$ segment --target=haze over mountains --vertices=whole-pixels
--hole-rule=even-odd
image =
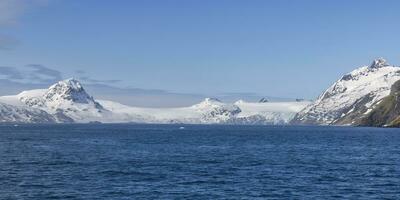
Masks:
[[[38,122],[47,123],[51,122],[58,123],[87,123],[91,122],[114,123],[177,123],[200,124],[287,124],[293,116],[310,103],[306,101],[253,103],[242,101],[234,103],[224,103],[217,99],[211,98],[207,98],[197,104],[187,107],[165,108],[157,108],[135,107],[124,105],[116,102],[105,100],[97,100],[87,93],[79,81],[71,79],[58,82],[47,89],[41,89],[24,91],[17,95],[0,97],[0,101],[5,108],[0,115],[8,116],[13,110],[17,111],[12,118],[0,118],[2,122]]]
[[[163,108],[134,107],[107,100],[98,100],[89,95],[80,82],[74,79],[68,79],[57,83],[46,89],[26,90],[17,95],[0,97],[0,122],[40,123],[87,123],[91,122],[114,123],[176,123],[199,124],[258,124],[262,125],[281,124],[321,125],[384,126],[395,126],[399,120],[398,101],[398,88],[395,83],[400,80],[400,68],[392,65],[381,58],[373,61],[371,65],[360,67],[343,76],[324,92],[313,102],[306,101],[299,99],[291,101],[270,102],[268,98],[263,98],[256,102],[248,102],[241,100],[231,103],[226,103],[214,98],[206,98],[199,103],[185,107]]]

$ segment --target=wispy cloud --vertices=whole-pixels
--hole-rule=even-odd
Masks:
[[[4,66],[0,66],[0,79],[6,80],[26,83],[45,84],[51,84],[66,78],[62,72],[52,68],[39,64],[30,64],[21,68],[17,67]],[[77,79],[86,84],[97,84],[112,85],[121,82],[121,80],[113,79],[105,79],[107,80],[93,78],[84,71],[83,70],[79,70],[75,72],[75,76]]]
[[[78,79],[84,82],[92,84],[113,84],[121,82],[121,80],[115,79],[102,80],[100,79],[94,79],[87,75],[85,71],[81,70],[78,70],[74,72],[76,74]]]
[[[12,67],[6,66],[1,66],[0,69],[0,79],[11,81],[13,81],[23,83],[31,83],[50,84],[60,80],[64,78],[61,72],[44,66],[42,65],[34,64],[30,64],[32,65],[28,65],[23,68]]]
[[[78,77],[79,80],[90,83],[97,84],[113,84],[121,82],[121,80],[113,79],[109,80],[105,80],[93,79],[89,77],[85,76],[82,76]]]
[[[15,80],[23,80],[25,78],[22,72],[17,69],[13,67],[1,67],[0,65],[0,76],[2,79]]]
[[[39,64],[32,64],[25,66],[30,70],[31,70],[28,75],[28,78],[34,81],[41,82],[41,83],[46,82],[55,82],[60,80],[63,79],[62,73],[61,72],[44,66]]]

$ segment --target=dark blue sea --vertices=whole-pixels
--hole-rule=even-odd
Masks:
[[[0,125],[0,199],[386,199],[400,199],[400,129],[332,127],[235,126],[203,126],[185,125],[185,129],[180,129],[180,125],[92,125]]]

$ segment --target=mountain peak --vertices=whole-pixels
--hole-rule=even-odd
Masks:
[[[61,99],[79,103],[86,103],[93,102],[93,98],[89,95],[88,95],[79,81],[73,78],[70,78],[59,82],[51,86],[48,90],[44,95],[44,99],[56,101],[61,100]]]
[[[385,59],[383,58],[377,58],[379,59],[375,59],[371,64],[371,65],[368,67],[372,69],[375,68],[380,68],[384,67],[389,66],[389,65]]]
[[[219,99],[215,98],[205,98],[204,102],[211,102],[209,103],[214,102],[222,103],[221,102]]]
[[[77,79],[73,78],[71,78],[64,80],[60,81],[55,85],[60,85],[76,90],[83,90],[83,88],[81,84]]]
[[[260,99],[259,102],[260,103],[265,103],[269,102],[268,98],[264,97]]]

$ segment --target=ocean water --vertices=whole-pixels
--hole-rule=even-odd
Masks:
[[[0,125],[0,199],[323,199],[400,199],[400,129],[357,128],[341,127],[291,127],[269,126],[201,126],[185,125],[184,130],[177,125]]]

